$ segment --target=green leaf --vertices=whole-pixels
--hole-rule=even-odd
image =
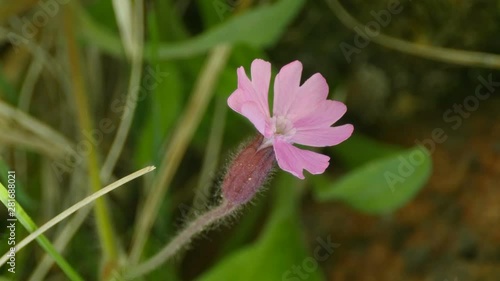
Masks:
[[[197,36],[187,40],[176,43],[163,43],[158,46],[157,50],[148,42],[145,46],[145,55],[148,60],[155,56],[161,59],[183,58],[201,54],[222,43],[233,44],[241,43],[256,47],[264,47],[269,46],[276,42],[286,27],[298,13],[305,2],[304,0],[281,0],[275,4],[258,7],[240,15],[232,18]],[[120,41],[117,35],[101,27],[95,22],[82,10],[80,14],[83,27],[81,30],[86,41],[96,45],[104,50],[116,55],[123,55],[123,50]]]
[[[349,168],[355,168],[379,158],[386,157],[402,151],[401,148],[383,143],[359,134],[353,134],[348,140],[333,148],[333,153]],[[352,153],[354,151],[357,153]]]
[[[340,200],[363,212],[371,214],[381,214],[390,212],[402,206],[414,197],[419,190],[425,185],[431,173],[432,167],[432,161],[428,152],[424,147],[415,147],[414,148],[392,156],[373,161],[357,169],[343,177],[339,181],[332,184],[325,182],[325,178],[321,178],[322,182],[315,182],[315,195],[318,200],[322,201],[326,201],[334,199]]]
[[[228,18],[232,15],[234,11],[234,7],[242,1],[232,1],[228,2],[225,0],[214,0],[210,1],[202,0],[197,0],[196,3],[199,10],[200,15],[203,20],[204,26],[213,26],[220,23],[224,20]]]
[[[300,227],[297,213],[298,199],[298,192],[297,181],[289,175],[284,175],[279,182],[279,190],[277,198],[274,203],[274,210],[272,215],[258,240],[253,244],[243,248],[228,256],[203,275],[196,280],[199,281],[213,281],[228,280],[251,281],[259,280],[260,281],[293,280],[294,276],[298,278],[291,270],[295,266],[302,268],[302,273],[307,275],[306,280],[312,280],[319,281],[324,280],[320,273],[318,267],[314,270],[307,270],[304,265],[304,260],[310,260],[300,231]]]

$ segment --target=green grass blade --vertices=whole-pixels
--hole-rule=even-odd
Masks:
[[[52,244],[44,235],[40,235],[36,240],[40,245],[55,261],[68,278],[73,281],[74,280],[82,281],[84,280],[71,266],[57,251]],[[36,230],[37,226],[17,201],[13,201],[15,202],[15,210],[16,216],[19,221],[26,229],[30,233]],[[9,194],[6,188],[0,182],[0,199],[7,208],[10,199]]]

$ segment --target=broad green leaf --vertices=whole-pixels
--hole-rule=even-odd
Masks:
[[[312,255],[307,253],[300,231],[300,227],[297,213],[298,199],[298,190],[295,179],[288,175],[283,175],[280,179],[278,186],[279,190],[277,198],[274,203],[274,211],[260,237],[255,243],[235,252],[216,264],[212,269],[197,279],[197,281],[214,281],[227,280],[254,281],[297,280],[293,278],[300,278],[291,270],[295,266],[301,268],[306,280],[312,280],[319,281],[324,280],[318,267],[311,271],[308,263],[305,267],[303,262],[311,260]]]
[[[347,167],[352,168],[358,167],[371,161],[397,153],[402,151],[402,149],[395,146],[389,145],[359,134],[354,134],[349,139],[332,149],[333,153],[340,158]]]
[[[414,147],[414,148],[392,156],[373,161],[351,172],[333,184],[327,183],[323,178],[321,183],[315,181],[315,197],[321,201],[337,199],[342,201],[363,212],[371,214],[381,214],[390,212],[402,206],[415,196],[418,191],[425,185],[431,173],[432,167],[432,161],[426,149],[422,147]]]
[[[215,46],[223,43],[234,44],[242,43],[255,47],[264,47],[269,46],[276,42],[286,27],[297,14],[300,10],[305,2],[304,0],[282,0],[272,5],[264,5],[234,17],[193,38],[176,43],[161,43],[156,51],[148,42],[145,46],[145,55],[148,60],[157,55],[159,59],[184,58],[192,56],[202,54]],[[80,15],[84,28],[80,29],[87,41],[98,46],[109,53],[117,55],[123,55],[123,50],[118,35],[111,32],[101,27],[82,11]]]
[[[210,27],[219,24],[230,17],[233,13],[235,9],[236,5],[240,4],[241,1],[211,0],[213,1],[200,0],[196,1],[199,11],[200,15],[203,21],[205,27]]]
[[[160,46],[159,52],[159,56],[163,58],[176,57],[184,57],[202,53],[221,43],[244,43],[254,47],[262,47],[271,45],[278,39],[283,31],[300,10],[305,2],[304,0],[282,0],[275,4],[256,8],[240,15],[232,18],[221,24],[189,40],[175,44]]]

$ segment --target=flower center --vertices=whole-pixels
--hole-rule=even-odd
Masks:
[[[293,126],[293,124],[290,120],[283,116],[275,116],[271,118],[272,124],[273,133],[276,137],[280,136],[285,138],[289,138],[295,134],[296,130]]]
[[[271,122],[267,124],[269,125],[266,129],[266,135],[269,135],[269,137],[264,139],[262,144],[258,150],[268,147],[273,145],[275,138],[280,138],[288,142],[289,142],[291,138],[295,135],[296,131],[292,123],[289,119],[284,116],[273,116],[270,120]]]

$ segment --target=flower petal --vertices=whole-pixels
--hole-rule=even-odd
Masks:
[[[234,91],[228,99],[228,104],[232,109],[248,118],[248,116],[244,114],[242,110],[247,103],[254,103],[251,106],[251,113],[246,112],[253,115],[258,114],[263,115],[257,119],[269,119],[270,117],[269,111],[268,96],[269,85],[271,73],[271,64],[259,59],[253,61],[251,69],[253,82],[248,78],[243,67],[239,67],[237,71],[238,79],[238,89]]]
[[[312,76],[299,88],[298,93],[296,98],[291,106],[289,117],[293,119],[301,118],[309,113],[317,110],[317,105],[322,102],[326,100],[328,96],[329,88],[327,83],[324,77],[321,74],[317,73]]]
[[[331,146],[336,145],[344,141],[352,135],[354,129],[352,124],[346,124],[345,125],[334,127],[330,127],[311,129],[307,129],[297,130],[296,134],[291,138],[292,142],[300,144],[309,146],[320,147]]]
[[[324,100],[315,106],[313,110],[305,114],[300,115],[295,117],[293,122],[294,126],[297,130],[329,127],[343,116],[347,110],[347,107],[341,102],[336,101],[332,100]]]
[[[268,62],[260,59],[256,59],[252,62],[251,69],[251,75],[252,83],[259,97],[260,104],[265,112],[269,117],[269,105],[268,103],[269,87],[271,76],[271,64]]]
[[[228,99],[228,104],[230,108],[239,113],[251,121],[255,127],[260,133],[264,135],[264,133],[266,126],[267,118],[261,111],[259,107],[256,102],[245,100],[245,95],[241,89],[238,89],[231,94]]]
[[[320,174],[325,171],[329,164],[329,157],[325,155],[306,150],[300,149],[285,141],[278,138],[274,143],[274,149],[277,161],[280,168],[288,172],[301,179],[304,179],[303,171],[304,169],[308,171],[312,174]]]
[[[287,115],[297,95],[299,89],[302,71],[302,64],[298,61],[294,61],[282,67],[275,79],[274,88],[274,93],[273,116],[283,116]]]
[[[258,105],[256,103],[252,102],[246,102],[248,103],[244,103],[241,109],[241,114],[250,120],[258,131],[263,135],[265,135],[265,131],[267,119],[261,112]]]
[[[229,107],[235,111],[241,114],[241,108],[245,102],[247,102],[245,94],[241,89],[236,89],[228,98],[227,102]]]

